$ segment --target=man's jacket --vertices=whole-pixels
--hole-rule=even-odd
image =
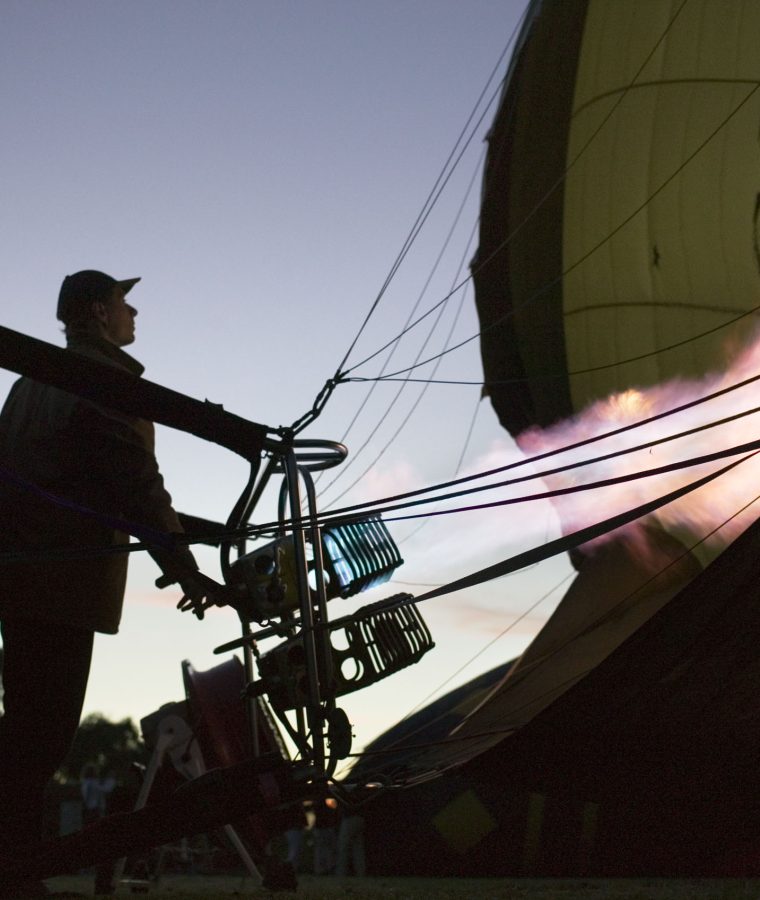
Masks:
[[[22,377],[14,384],[0,415],[0,466],[19,480],[15,483],[0,472],[0,619],[21,618],[48,624],[60,623],[107,633],[118,631],[126,581],[128,554],[108,551],[128,542],[128,537],[107,523],[83,514],[72,506],[81,506],[167,532],[183,531],[166,490],[154,454],[154,431],[152,423],[117,413],[63,391]],[[78,333],[69,339],[68,350],[125,369],[138,378],[144,369],[133,357],[104,339]],[[73,504],[69,507],[54,503],[24,485],[32,485]],[[166,554],[155,553],[156,560],[167,569]],[[185,561],[192,565],[192,555],[187,551]]]

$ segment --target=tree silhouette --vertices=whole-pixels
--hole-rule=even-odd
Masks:
[[[112,722],[100,714],[95,713],[87,716],[81,722],[71,749],[66,759],[59,769],[55,779],[62,783],[79,780],[81,772],[86,765],[93,765],[102,772],[109,771],[120,781],[128,777],[134,763],[147,764],[149,755],[141,738],[137,727],[131,719],[127,718],[117,722]]]

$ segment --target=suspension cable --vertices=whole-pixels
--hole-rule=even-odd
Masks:
[[[450,353],[464,346],[490,330],[525,307],[537,300],[607,243],[648,205],[700,153],[754,95],[760,87],[760,81],[742,80],[742,83],[753,85],[750,91],[713,131],[641,204],[602,239],[562,272],[519,305],[494,321],[469,338],[443,352]],[[479,262],[467,280],[471,279],[475,273],[487,265],[495,255],[504,250],[516,232],[507,237],[486,260]],[[571,163],[565,170],[558,183],[562,183],[570,169],[577,161],[609,117],[610,113]],[[383,377],[389,379],[431,362],[436,357],[432,357]],[[374,353],[344,372],[344,377],[372,359],[389,344]],[[660,42],[670,29],[688,0],[684,0],[661,36]],[[434,306],[409,326],[410,330],[437,307]],[[529,219],[533,214],[556,188],[556,184],[528,216]],[[631,88],[635,86],[632,81],[621,94],[617,102],[621,102]],[[657,354],[673,348],[663,348],[640,358]],[[466,281],[458,285],[452,293],[462,288]],[[696,335],[688,340],[696,340],[705,335]],[[649,57],[647,58],[634,79],[638,76]],[[610,364],[621,365],[628,361]],[[729,322],[719,327],[726,328]],[[448,299],[444,298],[436,306]],[[703,333],[708,334],[717,329]]]
[[[394,263],[370,309],[337,369],[336,374],[341,373],[348,359],[404,259],[460,160],[464,152],[471,142],[479,126],[493,102],[495,94],[491,98],[466,140],[465,136],[490,86],[512,45],[525,15],[524,10],[522,15],[512,32],[489,76],[434,184]],[[464,145],[457,156],[457,150],[464,140]]]
[[[444,256],[456,229],[475,183],[475,179],[481,163],[479,162],[474,171],[442,247],[410,314],[408,322],[421,302]],[[369,434],[363,443],[336,475],[319,494],[320,497],[341,478],[361,455],[390,413],[405,390],[408,379],[402,379],[402,384]],[[445,308],[443,306],[418,352],[416,359],[419,359],[438,326]],[[343,442],[368,401],[376,385],[376,382],[367,394],[343,435],[340,442]],[[469,253],[469,248],[474,237],[473,229],[457,269],[456,279]],[[401,341],[394,343],[384,365],[384,369],[400,344]],[[452,329],[444,344],[445,348],[451,339]],[[367,469],[348,489],[366,474]],[[456,313],[457,319],[462,308],[460,302],[460,310]],[[389,444],[393,441],[399,432],[398,431]]]
[[[690,546],[664,566],[630,591],[613,606],[588,624],[584,625],[584,630],[596,627],[615,614],[619,609],[639,592],[685,558],[699,546],[760,500],[759,494]],[[507,735],[515,730],[513,726],[466,736],[449,735],[445,738],[418,745],[404,746],[402,742],[428,728],[429,722],[414,731],[401,736],[398,740],[375,750],[365,750],[351,756],[356,759],[395,753],[403,753],[409,750],[422,749],[430,749],[470,738],[474,739],[497,734]],[[519,713],[553,694],[559,689],[575,683],[590,673],[595,667],[591,667],[574,675],[570,678],[529,699],[514,709],[512,713]],[[548,661],[572,643],[580,634],[572,634],[551,650],[524,666],[520,671],[524,674]]]
[[[717,399],[760,380],[760,373],[741,381],[641,420],[556,448],[488,470],[434,485],[405,492],[380,499],[343,507],[328,514],[332,518],[347,514],[377,514],[373,507],[394,503],[435,491],[452,487],[537,463],[563,453],[570,452],[629,432],[691,409],[709,401]],[[708,422],[664,438],[659,438],[617,451],[613,455],[622,455],[647,449],[661,443],[690,435],[756,413],[757,407]],[[531,478],[546,477],[574,467],[580,467],[611,458],[609,454],[585,460],[580,460],[568,466],[537,473]],[[520,478],[488,487],[497,487],[528,480],[530,478]],[[273,523],[257,526],[259,530],[268,530],[275,527]],[[434,496],[430,502],[446,498]]]

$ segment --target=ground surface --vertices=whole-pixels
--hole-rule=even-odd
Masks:
[[[270,898],[308,900],[404,900],[562,900],[714,900],[760,900],[760,879],[457,879],[416,879],[382,878],[351,879],[300,877],[298,891],[273,894],[258,887],[250,877],[232,876],[168,876],[146,890],[137,885],[120,884],[116,897],[171,898],[175,900],[223,900],[232,896],[243,898]],[[85,896],[93,896],[93,879],[86,877],[59,877],[48,881],[47,886],[54,891],[75,891]]]

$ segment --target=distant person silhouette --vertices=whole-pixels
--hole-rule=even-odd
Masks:
[[[315,820],[313,830],[314,852],[314,863],[313,867],[315,875],[328,875],[334,872],[336,863],[337,847],[337,830],[338,816],[337,803],[333,797],[328,798],[320,798],[314,805]]]
[[[366,872],[365,843],[364,839],[365,823],[363,815],[357,810],[344,807],[342,811],[337,842],[337,860],[335,872],[338,877],[345,877],[352,874],[356,876],[364,876]]]

